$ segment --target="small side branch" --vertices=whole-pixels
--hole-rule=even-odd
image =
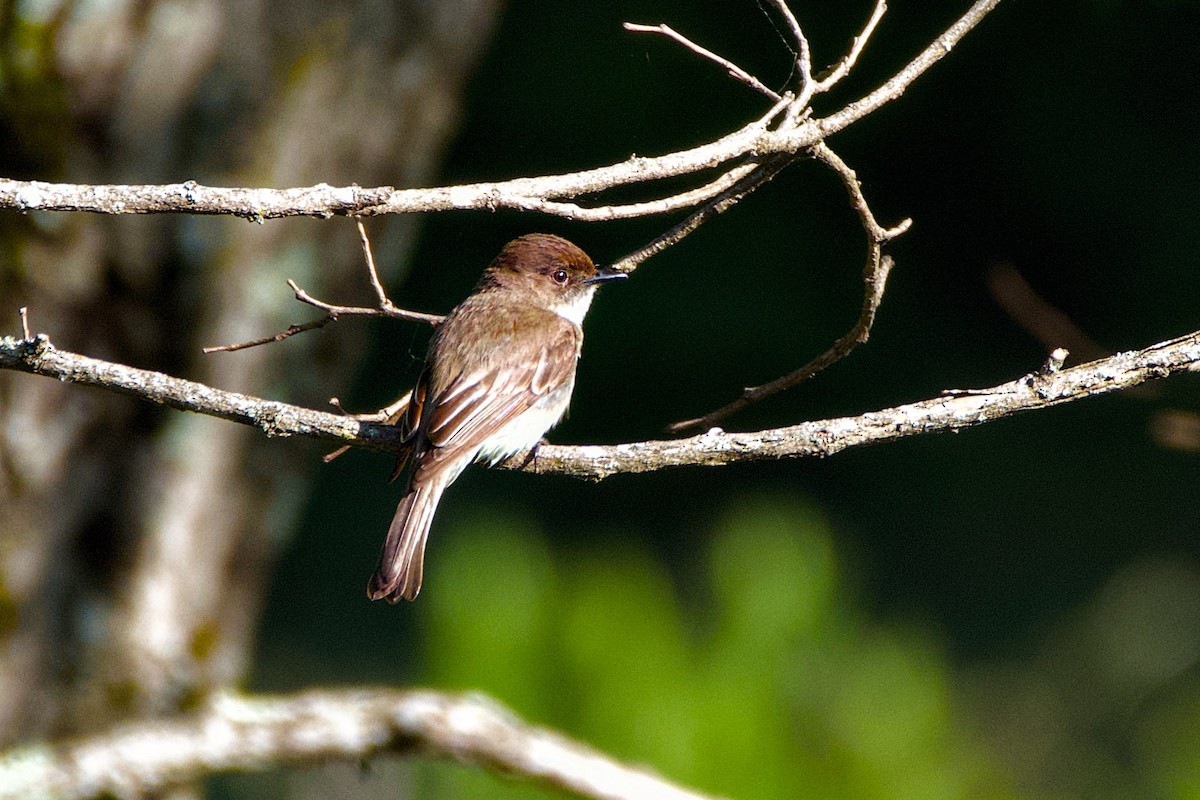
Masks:
[[[631,271],[644,261],[680,241],[710,219],[729,209],[744,197],[770,180],[791,162],[787,156],[773,156],[759,164],[723,192],[667,231],[637,250],[613,262],[612,267],[623,272]]]
[[[800,368],[769,383],[746,389],[738,399],[700,418],[678,422],[668,426],[668,431],[673,432],[708,428],[726,418],[767,397],[785,390],[807,380],[848,355],[859,345],[867,341],[878,309],[882,301],[887,279],[894,264],[891,256],[882,256],[880,245],[876,243],[871,248],[871,255],[864,273],[865,290],[859,317],[854,326],[825,352]]]
[[[856,173],[824,142],[819,142],[810,151],[815,158],[833,169],[841,179],[851,199],[852,207],[859,216],[866,233],[875,244],[883,245],[906,232],[912,225],[912,218],[906,218],[891,228],[883,228],[876,220],[866,200]]]
[[[180,719],[134,723],[74,743],[32,745],[0,755],[0,800],[23,800],[30,797],[76,800],[95,797],[142,798],[222,772],[260,771],[284,765],[319,765],[335,759],[354,763],[382,755],[432,755],[516,775],[584,797],[611,800],[705,800],[705,796],[677,786],[644,769],[632,767],[554,731],[527,724],[501,705],[483,696],[379,689],[375,690],[314,692],[287,697],[248,697],[221,694],[199,713]]]
[[[876,220],[863,194],[856,173],[823,142],[814,146],[811,151],[815,158],[829,166],[839,175],[850,197],[852,207],[858,215],[869,240],[867,264],[864,269],[864,294],[859,316],[853,327],[826,351],[799,369],[763,385],[746,388],[740,397],[728,404],[701,417],[670,424],[667,429],[672,432],[707,428],[759,401],[807,380],[848,355],[859,345],[868,340],[878,309],[882,302],[887,280],[894,263],[890,256],[883,256],[882,246],[911,228],[912,220],[907,218],[891,228],[884,228]]]
[[[878,0],[871,16],[861,32],[852,42],[849,52],[840,61],[833,65],[823,74],[816,79],[815,92],[820,93],[827,92],[852,70],[867,43],[887,9],[886,2],[882,0]]]
[[[775,101],[781,100],[781,96],[767,87],[758,79],[728,60],[693,42],[665,24],[653,25],[636,24],[627,22],[622,26],[627,30],[633,32],[645,32],[662,34],[672,39],[701,56],[714,62],[723,67],[731,77],[746,84],[756,91]]]
[[[436,325],[443,320],[444,316],[401,309],[389,299],[378,275],[368,235],[361,220],[356,221],[370,283],[379,303],[375,308],[334,305],[315,299],[290,279],[287,283],[298,300],[326,312],[325,317],[308,323],[293,325],[283,331],[273,335],[249,341],[228,345],[204,347],[203,353],[232,352],[262,345],[279,342],[294,335],[323,327],[343,316],[385,317],[415,321]]]
[[[1200,370],[1200,331],[1173,340],[1062,370],[1054,365],[992,388],[951,393],[919,402],[864,414],[748,433],[727,433],[717,429],[686,439],[599,446],[540,446],[537,459],[524,466],[518,454],[502,468],[566,475],[595,481],[620,473],[639,473],[680,466],[716,466],[746,461],[828,456],[848,448],[978,425],[1017,414],[1129,388],[1181,372]],[[213,415],[255,426],[274,436],[307,436],[330,442],[394,453],[402,441],[397,428],[214,389],[203,385],[57,350],[43,335],[30,340],[0,337],[0,367],[43,375],[63,381],[97,386],[184,410]]]

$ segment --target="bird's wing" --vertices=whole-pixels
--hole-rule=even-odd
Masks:
[[[569,384],[574,374],[579,350],[580,328],[563,318],[534,359],[498,358],[491,364],[458,376],[434,398],[423,398],[420,427],[424,447],[416,469],[421,473],[443,461],[456,459],[475,452],[493,435],[552,392]]]

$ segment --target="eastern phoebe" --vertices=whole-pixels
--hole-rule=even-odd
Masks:
[[[400,424],[407,434],[394,474],[399,474],[411,456],[413,466],[385,541],[378,569],[369,584],[370,599],[413,600],[421,589],[424,549],[435,509],[445,489],[475,460],[493,464],[537,445],[545,433],[564,416],[570,402],[583,336],[581,325],[599,282],[628,277],[625,273],[595,265],[581,249],[559,236],[531,233],[509,242],[485,271],[474,291],[438,326],[429,346],[424,366]]]

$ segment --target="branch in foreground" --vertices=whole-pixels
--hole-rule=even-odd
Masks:
[[[175,720],[134,723],[72,744],[30,746],[0,756],[0,800],[34,797],[61,800],[106,796],[122,798],[143,797],[220,772],[263,770],[289,764],[321,764],[333,759],[356,761],[382,753],[410,755],[431,753],[502,772],[513,773],[590,798],[612,800],[703,800],[705,796],[677,787],[648,772],[619,763],[604,754],[550,730],[526,724],[502,706],[486,698],[421,691],[362,690],[312,693],[274,699],[219,695],[202,712]]]
[[[728,433],[715,429],[691,438],[612,445],[563,446],[541,445],[537,459],[525,463],[519,454],[501,467],[543,474],[562,474],[589,480],[600,480],[618,473],[640,473],[678,466],[715,466],[745,461],[828,456],[848,448],[940,431],[955,431],[1009,416],[1120,390],[1184,371],[1200,371],[1200,331],[1139,350],[1125,352],[1065,370],[1049,368],[991,388],[951,393],[931,399],[856,416],[808,422],[792,426],[747,433]],[[13,369],[110,389],[161,404],[253,425],[274,436],[305,436],[377,450],[394,451],[401,440],[397,428],[222,391],[204,385],[56,350],[43,335],[31,341],[0,337],[0,368]]]

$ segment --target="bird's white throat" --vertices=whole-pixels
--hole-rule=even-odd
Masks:
[[[551,305],[551,309],[560,316],[581,327],[594,295],[597,287],[593,285],[584,287],[582,291],[573,292],[571,296]]]

